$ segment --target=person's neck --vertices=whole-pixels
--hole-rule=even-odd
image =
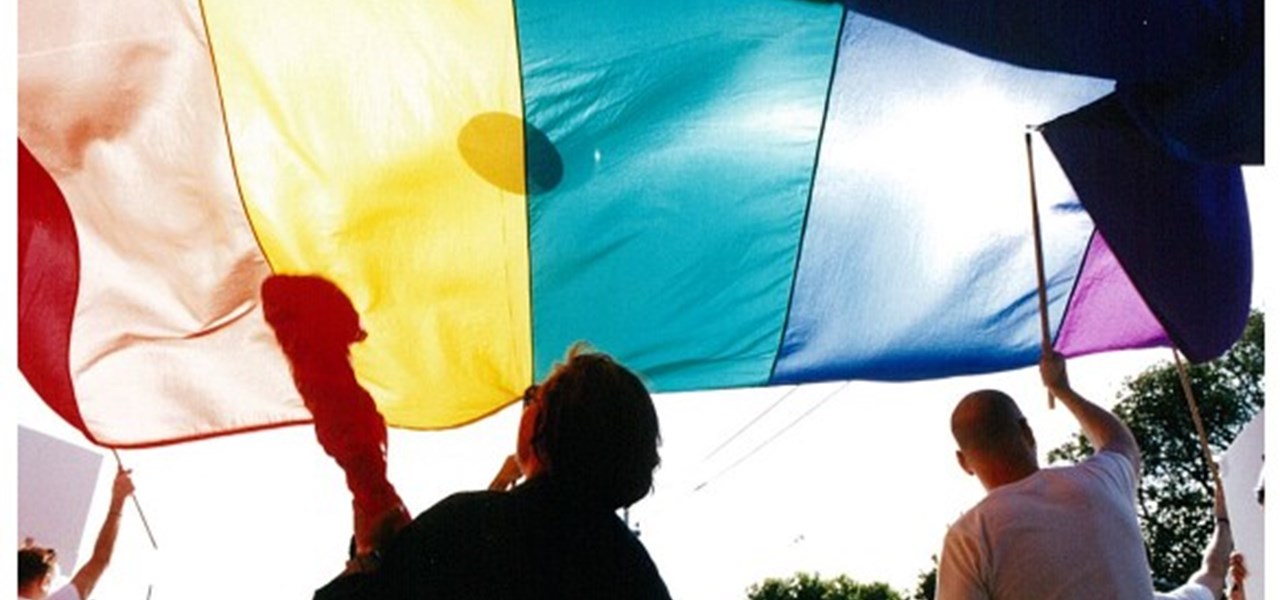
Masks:
[[[983,484],[985,489],[989,492],[1003,486],[1018,482],[1036,473],[1040,469],[1036,463],[1020,463],[1011,465],[996,465],[979,474],[979,477]]]

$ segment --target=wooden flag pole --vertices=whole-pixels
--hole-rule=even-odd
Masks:
[[[156,541],[138,500],[135,492],[130,495],[136,510],[139,516],[153,548],[159,550]],[[117,463],[118,468],[123,471],[124,467],[118,452],[116,449],[112,448],[111,451]]]
[[[1175,347],[1173,353],[1183,391],[1198,435],[1203,456],[1217,489],[1223,489],[1218,467],[1213,458],[1207,435],[1202,421],[1191,385],[1187,369]]]
[[[1029,179],[1032,224],[1037,280],[1037,290],[1041,331],[1041,338],[1042,356],[1048,356],[1053,352],[1052,343],[1050,339],[1049,330],[1047,299],[1042,242],[1032,148],[1032,131],[1039,129],[1035,126],[1029,126],[1024,133]],[[1054,395],[1048,391],[1048,403],[1051,410],[1055,407]]]

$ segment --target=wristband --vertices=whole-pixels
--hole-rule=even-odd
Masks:
[[[355,573],[370,573],[377,570],[381,562],[381,553],[375,550],[369,553],[356,555],[348,561],[348,570]]]

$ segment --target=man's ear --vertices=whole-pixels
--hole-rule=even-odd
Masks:
[[[1026,419],[1024,418],[1019,421],[1019,426],[1023,437],[1025,441],[1032,450],[1033,452],[1037,449],[1036,440],[1034,434]]]
[[[955,455],[960,468],[966,473],[970,475],[975,475],[973,469],[969,466],[967,458],[961,450],[956,450]]]
[[[543,451],[535,441],[536,434],[542,419],[541,413],[542,407],[541,403],[536,402],[523,409],[519,426],[517,441],[517,460],[524,476],[528,480],[545,471],[548,463]]]

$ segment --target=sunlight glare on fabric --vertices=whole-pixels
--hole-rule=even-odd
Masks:
[[[915,102],[900,104],[865,132],[847,152],[841,153],[841,167],[869,169],[883,174],[887,180],[911,197],[953,199],[948,202],[935,202],[928,215],[944,223],[971,216],[971,207],[956,192],[979,189],[998,198],[1021,201],[1026,195],[1025,162],[1022,139],[1025,124],[1009,116],[1028,113],[1010,99],[982,86],[975,86],[951,99],[920,97]],[[1026,226],[1019,211],[993,211],[987,217],[992,219],[991,227],[1000,231],[1016,231]],[[922,165],[929,165],[928,175],[922,172]]]

